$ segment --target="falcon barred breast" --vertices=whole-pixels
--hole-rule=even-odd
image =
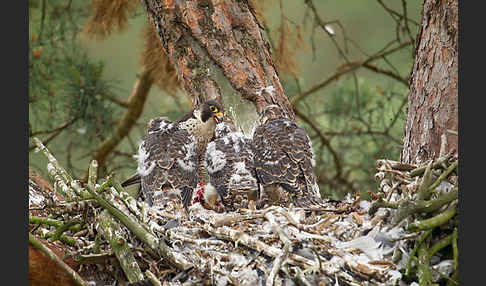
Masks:
[[[193,191],[196,187],[199,180],[203,179],[203,174],[202,160],[206,146],[213,136],[216,123],[223,121],[223,113],[221,104],[212,100],[208,100],[192,111],[173,123],[163,118],[155,118],[150,121],[147,132],[139,146],[139,151],[137,155],[138,165],[136,174],[122,183],[123,187],[138,183],[147,202],[151,206],[157,203],[160,199],[173,196],[180,197],[184,207],[187,208],[191,200]]]
[[[252,146],[252,140],[241,132],[232,131],[231,127],[226,123],[218,123],[215,129],[215,139],[208,144],[205,155],[204,165],[207,169],[209,177],[209,187],[214,187],[217,191],[215,195],[219,195],[225,210],[235,210],[241,208],[246,208],[249,200],[257,201],[259,189],[254,168]],[[214,199],[211,201],[219,201]]]
[[[262,197],[268,200],[270,204],[274,204],[287,206],[292,202],[297,206],[302,207],[319,206],[322,201],[313,168],[315,164],[314,154],[311,141],[304,129],[300,127],[293,121],[286,117],[280,107],[276,105],[269,105],[264,110],[260,117],[260,125],[256,127],[253,135],[254,161],[256,172],[259,182],[263,186]]]

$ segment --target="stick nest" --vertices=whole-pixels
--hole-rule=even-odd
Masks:
[[[378,160],[377,179],[380,183],[380,190],[373,195],[371,202],[360,200],[358,196],[349,196],[343,201],[328,201],[323,208],[311,210],[291,207],[270,206],[264,209],[240,209],[234,212],[217,213],[204,208],[198,203],[191,206],[187,215],[176,200],[167,200],[164,205],[150,208],[143,202],[135,200],[110,176],[98,181],[92,171],[87,184],[71,179],[39,140],[37,145],[49,159],[48,169],[55,182],[52,189],[47,188],[44,181],[33,173],[29,177],[29,230],[37,237],[62,247],[67,257],[75,258],[77,265],[73,268],[85,281],[100,285],[107,283],[149,283],[145,285],[399,285],[419,279],[413,270],[419,265],[410,257],[418,256],[417,242],[428,229],[408,229],[427,217],[434,217],[454,206],[457,197],[430,211],[403,211],[400,207],[405,202],[433,201],[454,190],[457,178],[451,170],[430,195],[417,196],[424,174],[417,171],[421,167],[401,164],[388,160]],[[442,257],[436,249],[430,256],[431,281],[438,281],[454,272],[454,258]],[[441,224],[443,234],[428,237],[429,252],[435,243],[450,234],[455,227],[453,217]],[[432,170],[444,172],[454,161],[450,157],[436,169],[428,168],[429,188],[441,175],[434,175]],[[450,268],[444,267],[449,262]]]

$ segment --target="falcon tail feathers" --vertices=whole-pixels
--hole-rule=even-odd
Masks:
[[[292,194],[292,199],[294,203],[297,207],[310,208],[325,208],[324,201],[317,194],[316,196],[310,186],[306,185],[304,191],[298,191],[298,186],[293,186],[288,184],[280,183],[281,187],[286,191]]]
[[[188,207],[192,197],[192,194],[193,190],[189,188],[184,188],[181,193],[182,202],[185,209]]]
[[[312,197],[308,196],[295,196],[293,200],[294,200],[295,205],[298,207],[304,208],[317,209],[326,208],[326,206],[321,198]]]
[[[124,187],[135,184],[140,183],[141,183],[141,177],[138,173],[121,183],[121,186]]]

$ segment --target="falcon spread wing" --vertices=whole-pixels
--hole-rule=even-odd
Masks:
[[[215,188],[227,210],[234,210],[245,206],[244,204],[247,200],[249,195],[251,199],[255,200],[258,192],[258,185],[253,161],[252,140],[246,136],[241,132],[233,132],[226,123],[220,123],[216,126],[215,133],[215,140],[209,143],[206,151],[204,164],[208,172],[210,184]]]
[[[290,195],[290,199],[295,205],[305,207],[322,202],[319,190],[313,168],[315,164],[311,141],[304,129],[300,127],[294,122],[284,117],[277,106],[271,105],[266,109],[262,115],[262,124],[257,127],[253,135],[255,168],[259,181],[265,189],[270,186],[280,186]]]

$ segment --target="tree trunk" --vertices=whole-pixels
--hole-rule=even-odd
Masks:
[[[184,1],[162,0],[143,0],[150,20],[157,30],[163,46],[176,69],[179,78],[182,82],[185,90],[193,98],[192,103],[196,105],[208,98],[223,100],[227,98],[221,96],[237,94],[242,98],[252,101],[259,113],[267,104],[276,104],[282,107],[290,118],[295,118],[291,105],[284,93],[283,89],[271,59],[268,46],[263,37],[256,18],[253,13],[252,8],[247,1],[235,0],[188,0]]]
[[[404,147],[402,151],[401,161],[405,163],[420,163],[439,156],[441,146],[445,137],[447,143],[443,151],[448,152],[453,148],[457,153],[458,147],[458,92],[457,86],[458,76],[458,52],[457,48],[458,34],[458,0],[425,0],[422,12],[422,20],[416,43],[415,59],[411,79],[408,102],[408,110],[404,142]]]

